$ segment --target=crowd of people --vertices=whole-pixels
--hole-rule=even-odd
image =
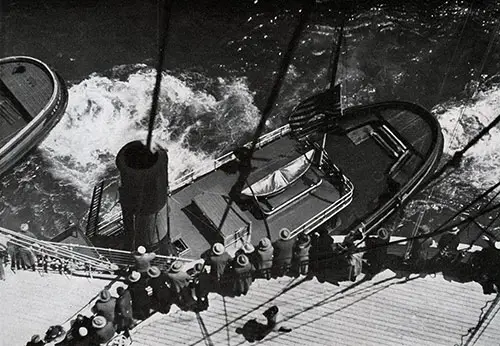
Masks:
[[[93,316],[78,315],[67,332],[60,326],[52,326],[43,339],[35,335],[28,345],[41,345],[52,341],[56,345],[103,345],[118,335],[128,338],[130,329],[155,312],[168,313],[174,303],[183,310],[199,312],[209,307],[208,294],[214,292],[224,296],[235,296],[246,295],[255,279],[269,279],[288,275],[309,278],[315,277],[321,282],[355,281],[357,276],[363,271],[367,278],[397,263],[395,270],[402,268],[408,272],[430,273],[439,271],[445,274],[466,276],[482,284],[486,293],[497,292],[500,285],[500,275],[497,264],[500,259],[500,242],[491,241],[491,245],[476,253],[465,261],[466,252],[458,249],[459,237],[457,233],[447,233],[441,236],[436,248],[431,238],[425,238],[414,241],[411,250],[411,256],[404,262],[400,256],[394,263],[388,253],[389,234],[381,232],[365,238],[366,251],[349,251],[356,248],[355,242],[362,235],[354,233],[346,237],[342,243],[335,243],[326,230],[290,237],[290,231],[284,227],[279,234],[279,239],[274,242],[262,237],[256,246],[246,243],[231,256],[222,243],[217,243],[192,266],[177,260],[162,270],[151,263],[156,256],[141,246],[133,253],[135,265],[126,272],[126,287],[119,287],[114,298],[107,288],[101,292],[92,310]]]

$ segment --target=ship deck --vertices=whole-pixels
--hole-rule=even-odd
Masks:
[[[500,319],[496,314],[500,306],[492,303],[495,297],[482,294],[481,286],[475,283],[460,283],[447,281],[441,275],[421,277],[417,275],[409,278],[399,277],[387,269],[371,280],[343,283],[338,286],[300,278],[284,278],[273,280],[256,280],[246,296],[234,298],[223,297],[213,294],[209,296],[210,305],[208,310],[198,314],[178,310],[167,315],[156,314],[135,329],[132,336],[135,345],[145,346],[176,345],[244,345],[249,344],[266,345],[451,345],[466,342],[477,345],[492,345],[498,342],[500,335]],[[272,332],[259,341],[251,342],[244,336],[249,334],[249,321],[256,319],[258,323],[266,324],[262,313],[272,305],[278,305],[282,315],[282,324],[293,329],[290,333]],[[479,325],[480,317],[485,317],[479,328],[472,333],[468,330]]]

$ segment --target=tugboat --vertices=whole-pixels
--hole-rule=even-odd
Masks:
[[[3,174],[45,138],[52,128],[58,123],[65,111],[68,100],[68,92],[64,81],[48,65],[37,59],[25,56],[13,56],[0,59],[0,175]]]
[[[331,83],[324,92],[310,97],[295,107],[288,119],[288,123],[266,134],[258,136],[251,142],[216,159],[208,166],[200,167],[173,181],[166,178],[168,158],[165,152],[160,151],[153,154],[139,141],[128,143],[118,154],[117,165],[121,175],[120,188],[115,184],[109,189],[119,190],[122,213],[107,218],[98,224],[95,212],[100,204],[101,189],[95,190],[87,230],[88,235],[121,235],[123,249],[132,250],[142,244],[160,253],[198,258],[215,243],[222,243],[230,254],[248,242],[256,243],[265,236],[273,241],[279,238],[280,229],[287,228],[291,237],[310,232],[332,219],[336,220],[335,234],[349,234],[360,239],[376,229],[378,225],[402,206],[436,169],[443,150],[443,139],[439,123],[431,113],[416,104],[398,101],[346,108],[342,106],[341,85],[335,82],[343,29],[340,29],[336,52],[332,61]]]

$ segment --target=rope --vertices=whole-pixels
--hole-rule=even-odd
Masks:
[[[159,17],[164,19],[162,22],[163,26],[162,31],[161,44],[159,48],[157,64],[156,71],[156,78],[155,85],[153,91],[153,95],[151,108],[149,116],[148,132],[146,146],[151,153],[151,144],[155,121],[157,114],[159,99],[160,90],[162,78],[165,54],[167,42],[170,19],[172,4],[173,0],[164,0],[164,9],[163,16]]]

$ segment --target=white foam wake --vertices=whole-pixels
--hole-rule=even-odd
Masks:
[[[152,69],[144,67],[130,75],[125,79],[103,77],[95,74],[70,88],[67,112],[40,147],[42,154],[51,164],[52,175],[76,187],[81,197],[88,199],[96,182],[117,174],[114,161],[117,153],[123,145],[134,140],[145,140],[147,133],[148,112],[150,107],[155,75]],[[212,90],[197,89],[188,82],[164,73],[160,101],[160,115],[157,119],[154,137],[155,145],[168,149],[169,153],[169,174],[173,178],[194,167],[205,164],[227,146],[237,140],[241,133],[254,128],[260,114],[253,102],[253,93],[250,92],[244,79],[227,80],[220,78],[211,81]],[[206,145],[210,134],[214,136],[215,145]]]
[[[445,143],[445,153],[451,155],[456,151],[461,149],[481,130],[490,123],[500,114],[500,89],[497,85],[488,90],[477,93],[473,100],[466,104],[444,105],[438,106],[434,110],[442,127]],[[461,168],[464,172],[460,176],[463,180],[477,188],[482,189],[486,188],[497,182],[500,176],[500,129],[498,126],[494,128],[475,145],[466,152],[464,157],[464,161]]]

